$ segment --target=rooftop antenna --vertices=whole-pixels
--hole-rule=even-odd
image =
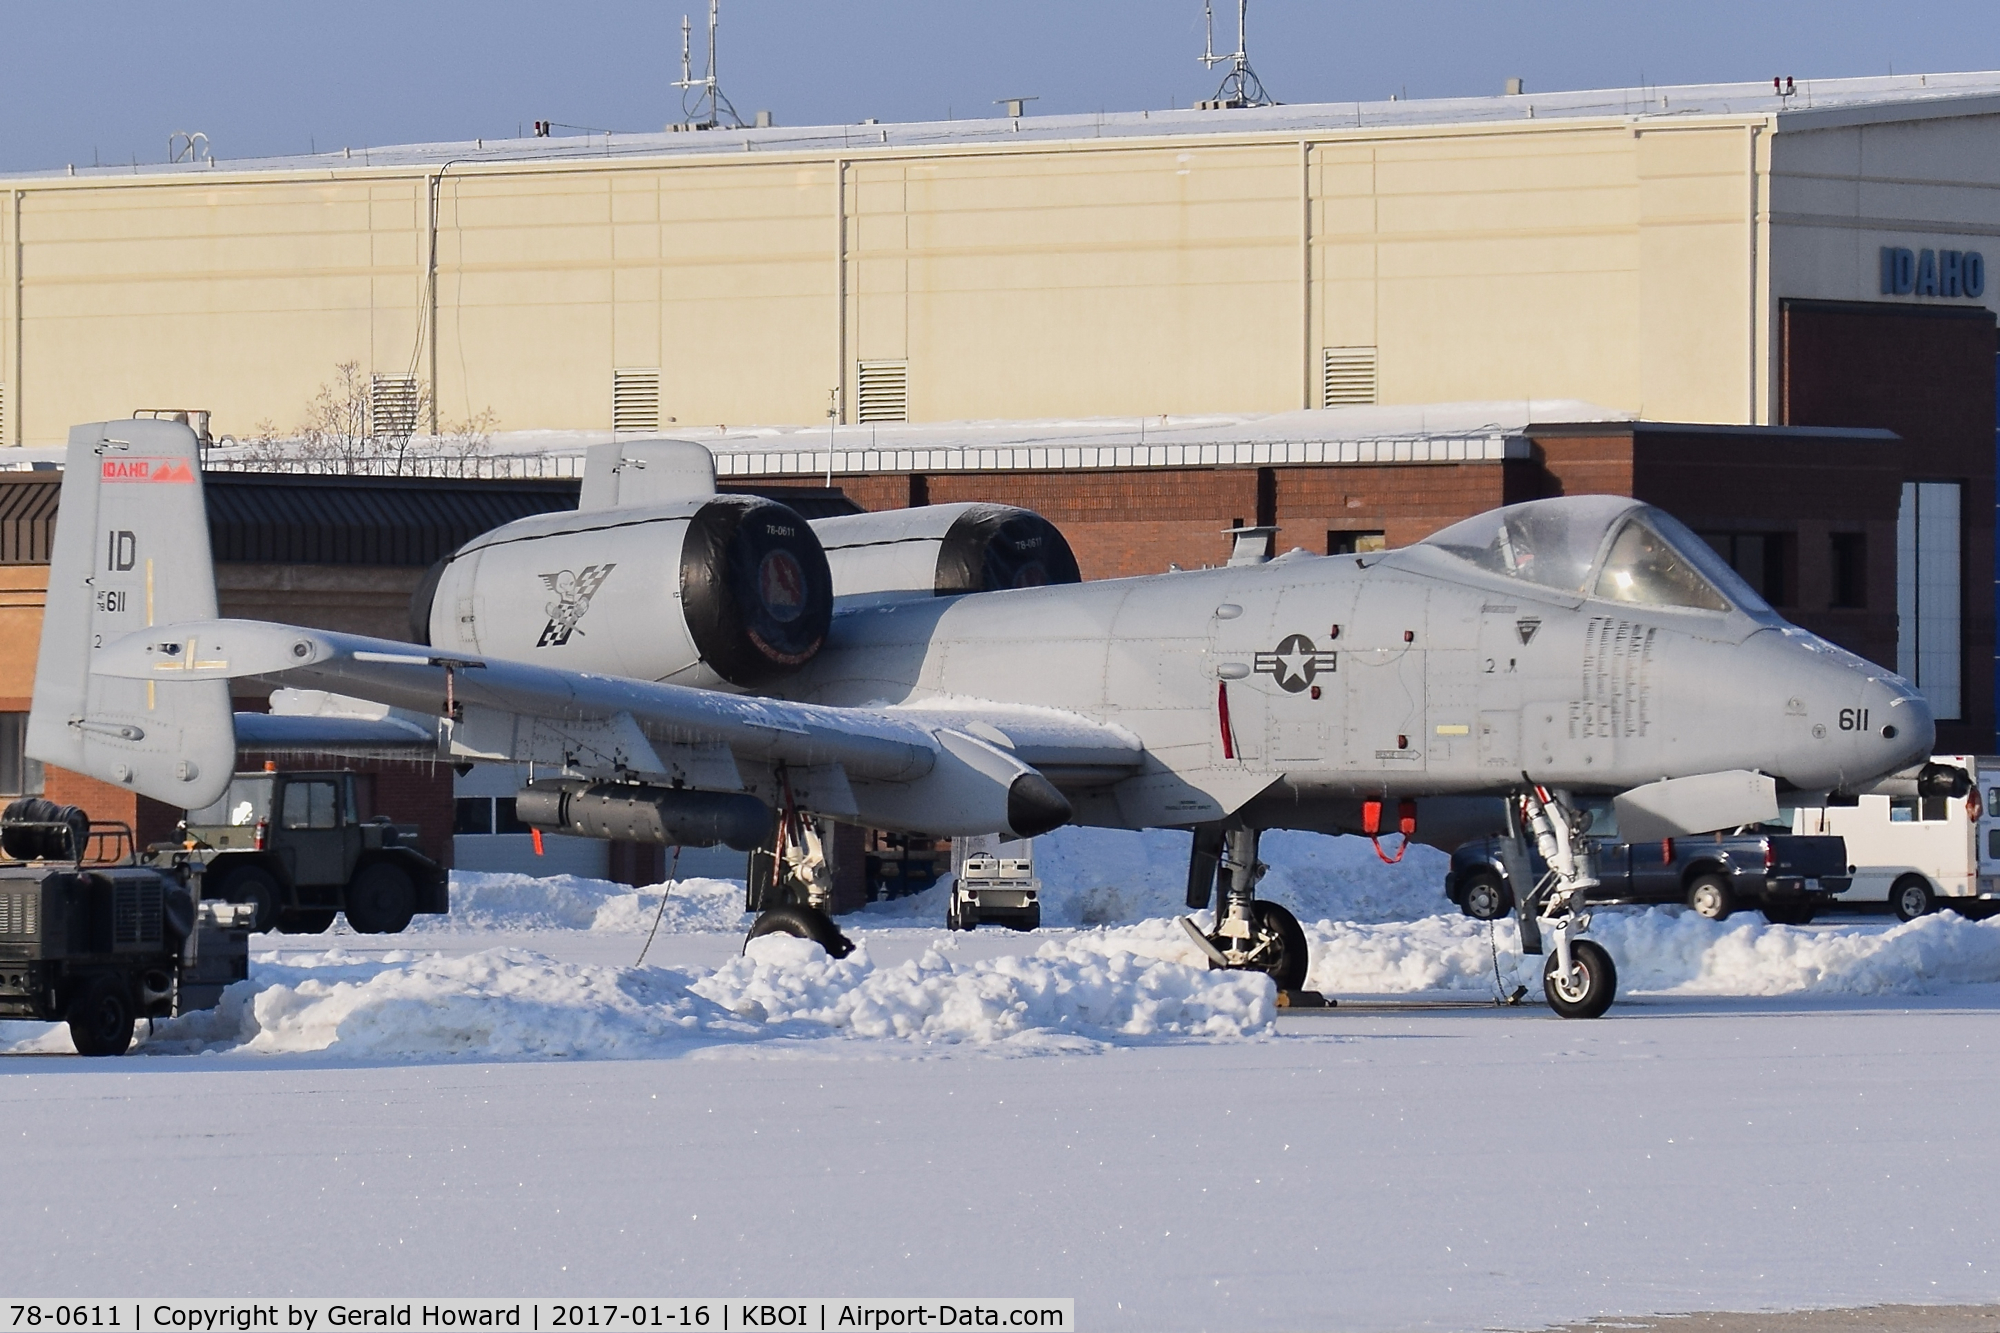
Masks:
[[[1206,39],[1202,62],[1208,69],[1222,63],[1230,66],[1213,99],[1201,105],[1201,109],[1226,109],[1277,105],[1276,100],[1269,96],[1248,61],[1246,34],[1247,0],[1238,0],[1238,40],[1234,53],[1219,54],[1214,51],[1212,0],[1204,0]]]
[[[710,0],[707,58],[704,75],[697,79],[691,73],[691,26],[688,16],[684,13],[681,27],[683,40],[682,78],[671,85],[682,90],[684,124],[695,129],[711,129],[722,125],[724,114],[733,127],[742,128],[745,124],[727,97],[720,91],[717,74],[717,34],[719,23],[719,0]]]

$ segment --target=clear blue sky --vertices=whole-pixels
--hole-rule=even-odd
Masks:
[[[162,161],[173,130],[203,130],[222,159],[362,145],[511,136],[535,118],[617,130],[652,130],[678,115],[679,16],[691,10],[700,36],[707,0],[577,2],[573,0],[325,0],[321,2],[115,3],[102,0],[8,0],[0,5],[0,170],[60,168],[66,163]],[[1595,0],[1509,4],[1416,0],[1369,4],[1251,0],[1251,58],[1273,96],[1291,102],[1494,93],[1516,74],[1533,90],[1945,70],[2000,68],[2000,12],[1991,1]],[[722,86],[745,116],[764,107],[786,125],[991,115],[994,98],[1035,94],[1034,113],[1179,107],[1211,94],[1218,77],[1202,70],[1200,0],[723,0]],[[1234,0],[1219,0],[1217,45],[1234,44]]]

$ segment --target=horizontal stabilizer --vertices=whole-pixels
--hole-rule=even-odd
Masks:
[[[1779,814],[1775,779],[1746,770],[1732,770],[1654,782],[1617,796],[1614,802],[1620,838],[1627,842],[1645,842],[1706,832],[1774,819]]]

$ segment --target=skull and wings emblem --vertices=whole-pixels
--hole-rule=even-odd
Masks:
[[[578,623],[588,611],[593,597],[616,566],[615,561],[599,565],[588,565],[578,572],[565,569],[554,573],[544,573],[537,576],[556,597],[544,607],[549,620],[537,641],[537,647],[565,645],[578,631]]]

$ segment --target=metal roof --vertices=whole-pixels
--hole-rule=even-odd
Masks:
[[[1655,86],[1455,98],[1318,103],[1210,110],[1145,111],[901,123],[821,126],[589,134],[565,137],[481,140],[342,149],[316,154],[175,164],[149,163],[4,174],[0,179],[204,175],[225,172],[333,172],[364,168],[424,168],[767,152],[810,155],[847,154],[877,150],[1167,137],[1238,135],[1287,136],[1476,125],[1502,126],[1551,119],[1678,120],[1696,116],[1771,117],[1783,129],[2000,112],[2000,72],[1973,71],[1797,81],[1793,94],[1780,97],[1768,82]]]
[[[580,486],[578,480],[454,480],[210,472],[203,475],[213,558],[220,562],[323,565],[428,566],[482,533],[524,516],[576,508]],[[48,564],[58,512],[61,472],[0,473],[0,565]],[[862,512],[839,488],[729,484],[722,491],[756,494],[785,503],[807,519]]]

